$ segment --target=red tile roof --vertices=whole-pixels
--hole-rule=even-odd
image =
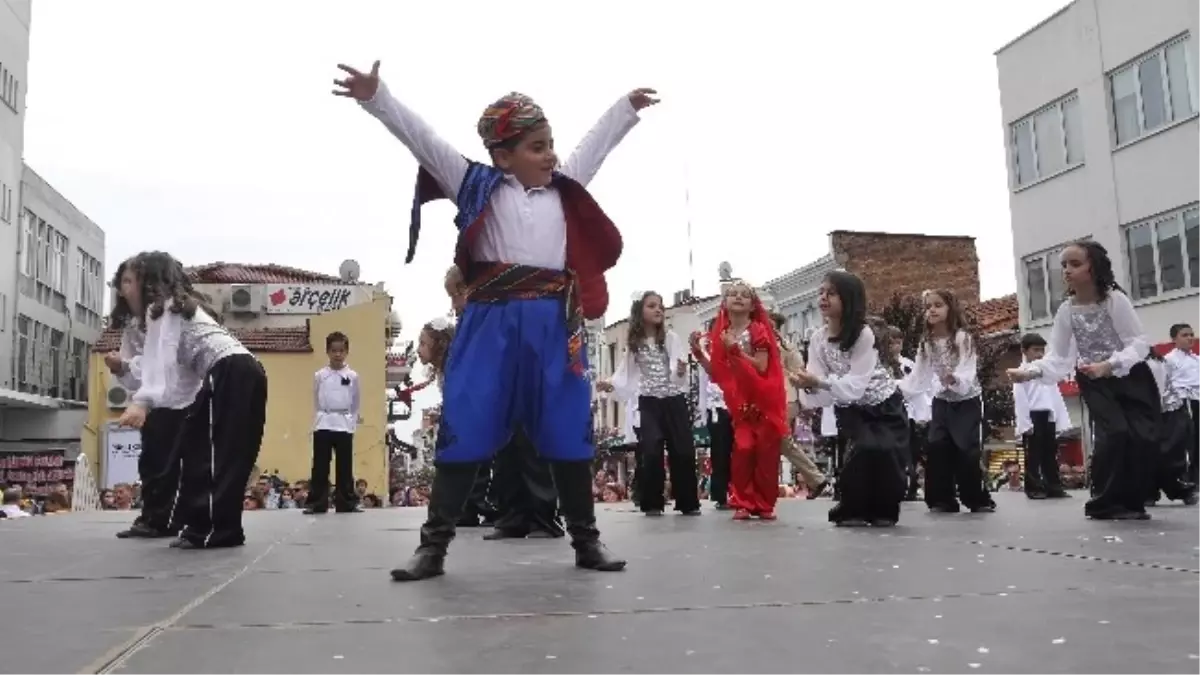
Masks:
[[[230,329],[231,333],[248,349],[252,352],[295,353],[308,353],[313,351],[307,326],[298,326],[294,327],[243,329]],[[120,331],[116,329],[107,329],[93,346],[92,351],[102,353],[119,350],[120,346]]]
[[[185,268],[192,282],[206,284],[244,283],[251,284],[276,283],[280,284],[297,283],[341,283],[340,277],[274,264],[246,264],[219,262],[190,267]]]
[[[1016,294],[1008,295],[983,301],[971,307],[967,311],[975,321],[980,335],[986,335],[1002,331],[1019,330],[1019,306]]]

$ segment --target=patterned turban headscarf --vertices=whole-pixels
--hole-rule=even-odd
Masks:
[[[536,104],[531,97],[517,92],[512,92],[489,106],[482,115],[477,126],[477,130],[486,148],[492,149],[522,134],[538,125],[546,122],[546,118],[541,107]]]

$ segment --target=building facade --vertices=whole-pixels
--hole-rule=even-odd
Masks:
[[[20,249],[21,221],[20,197],[23,167],[25,97],[30,41],[31,0],[14,0],[0,4],[0,253],[0,361],[0,389],[15,389],[13,373],[14,323],[18,292],[18,257],[14,253]]]
[[[1118,283],[1127,289],[1152,340],[1165,341],[1170,324],[1197,321],[1197,295],[1200,291],[1200,176],[1197,42],[1200,38],[1200,6],[1193,0],[1158,0],[1150,4],[1120,0],[1076,0],[996,53],[1009,183],[1014,254],[1022,328],[1047,333],[1065,292],[1057,254],[1072,241],[1091,238],[1109,250]]]

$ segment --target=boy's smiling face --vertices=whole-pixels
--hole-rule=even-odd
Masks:
[[[493,150],[493,159],[496,166],[506,173],[513,175],[526,188],[544,187],[550,184],[553,172],[558,167],[558,158],[555,152],[552,130],[549,124],[543,123],[522,135],[514,146],[510,148],[501,147]]]

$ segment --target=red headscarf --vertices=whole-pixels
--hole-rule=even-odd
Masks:
[[[710,335],[711,378],[721,388],[727,406],[735,420],[745,415],[749,406],[756,409],[771,428],[782,436],[787,430],[786,418],[787,400],[780,350],[775,338],[771,320],[756,294],[752,298],[749,331],[754,350],[765,348],[769,354],[766,373],[759,373],[752,362],[746,358],[728,353],[721,336],[730,326],[730,319],[723,301]]]

